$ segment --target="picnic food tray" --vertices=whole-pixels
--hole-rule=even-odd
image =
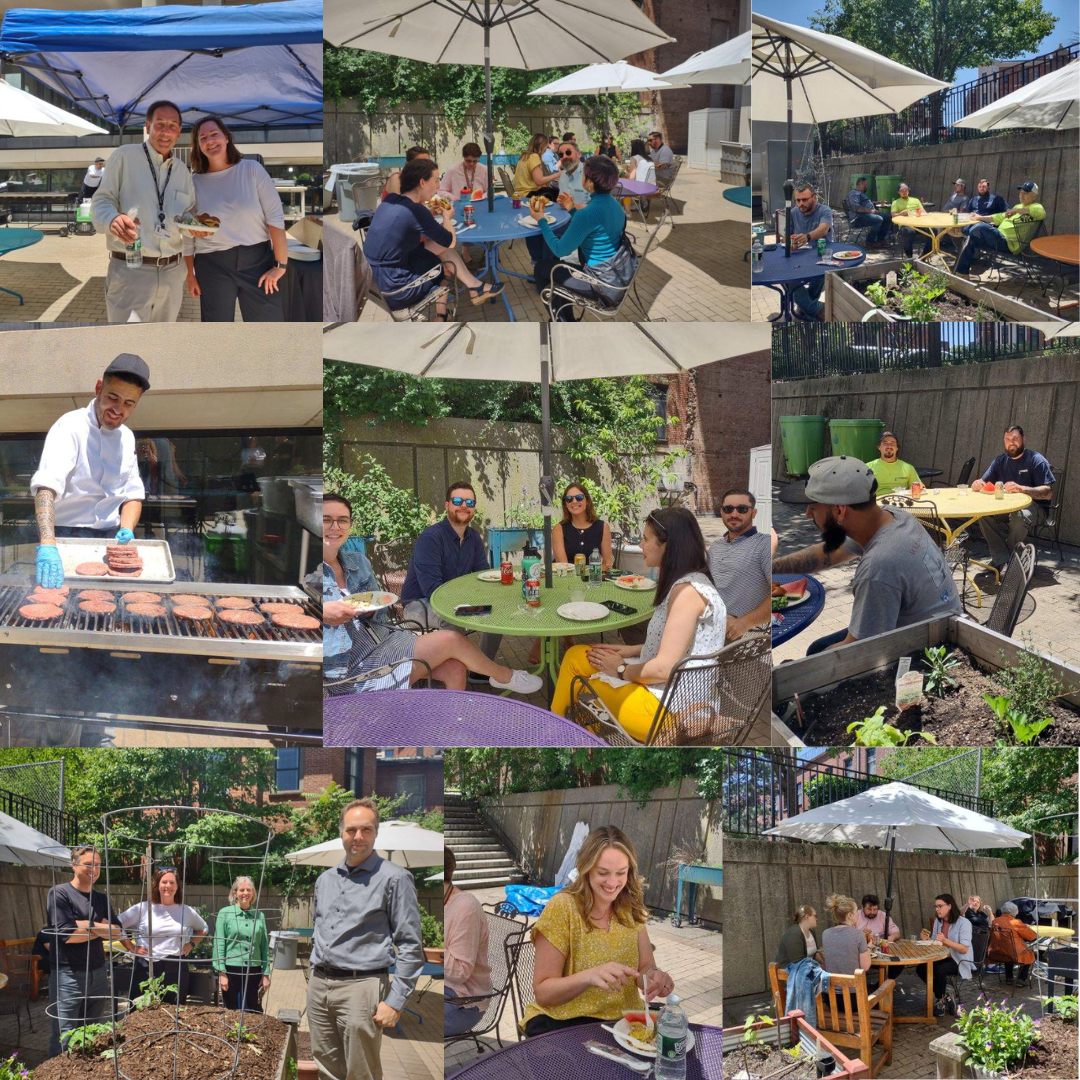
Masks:
[[[105,577],[76,575],[75,570],[78,565],[88,562],[105,562],[106,548],[116,543],[114,539],[96,538],[57,538],[56,545],[61,558],[65,582],[82,582],[113,583],[121,580],[139,583],[173,583],[176,579],[175,569],[169,545],[163,540],[135,540],[124,546],[136,549],[143,558],[143,573],[136,577]]]

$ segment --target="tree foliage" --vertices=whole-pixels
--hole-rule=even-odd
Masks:
[[[958,70],[1016,57],[1036,49],[1044,37],[1052,32],[1058,19],[1043,9],[1041,0],[827,0],[820,13],[808,19],[811,27],[849,40],[938,79],[952,82]]]

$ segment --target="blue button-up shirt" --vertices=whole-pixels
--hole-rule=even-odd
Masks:
[[[557,152],[549,148],[541,154],[541,159],[548,175],[555,173],[559,171],[559,157]]]
[[[590,193],[584,189],[583,184],[584,173],[583,162],[579,162],[573,170],[564,170],[560,173],[559,182],[560,193],[565,192],[569,193],[576,204],[585,205],[590,201],[591,197]]]
[[[854,188],[845,196],[844,205],[847,212],[849,223],[855,225],[860,224],[860,218],[866,216],[858,214],[855,207],[862,207],[873,213],[877,213],[877,209],[867,194]]]
[[[460,539],[448,519],[444,516],[440,521],[424,530],[416,540],[401,595],[401,601],[405,603],[420,599],[428,600],[439,586],[457,577],[489,568],[487,554],[480,533],[472,527],[466,527],[464,537]]]
[[[339,674],[346,668],[352,643],[350,631],[351,624],[332,626],[323,624],[324,674],[329,678],[331,673]],[[338,557],[345,574],[347,594],[370,591],[381,591],[382,587],[375,575],[370,562],[363,553],[339,551]],[[332,568],[325,560],[322,565],[322,590],[324,603],[343,600],[346,594],[338,585]],[[385,611],[381,611],[370,617],[372,622],[390,623]]]

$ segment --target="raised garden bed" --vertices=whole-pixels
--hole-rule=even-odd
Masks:
[[[118,1060],[121,1075],[131,1080],[284,1080],[289,1076],[288,1061],[296,1057],[294,1029],[274,1018],[201,1006],[185,1006],[178,1008],[182,1040],[178,1043],[172,1032],[175,1022],[174,1008],[165,1006],[132,1013],[122,1024]],[[34,1080],[116,1080],[115,1062],[100,1057],[64,1055],[46,1060],[33,1071]],[[233,1073],[236,1036],[228,1031],[243,1016],[254,1042],[241,1042],[239,1063]],[[107,1049],[112,1036],[100,1036],[94,1049],[97,1054]]]
[[[918,273],[929,276],[942,275],[948,291],[934,303],[940,311],[932,321],[1000,321],[1013,322],[1036,321],[1065,322],[1059,318],[1024,302],[948,272],[919,259],[894,259],[883,262],[865,263],[857,267],[826,274],[823,298],[826,305],[826,319],[830,321],[860,322],[867,313],[877,310],[891,320],[898,320],[899,307],[879,308],[866,294],[867,287],[876,282],[883,282],[890,271],[900,276],[907,263]]]
[[[1007,696],[1007,692],[991,675],[1002,667],[1014,665],[1024,653],[1036,652],[1045,661],[1065,695],[1047,709],[1055,720],[1037,736],[1037,745],[1080,745],[1080,670],[963,618],[949,617],[920,623],[776,667],[773,680],[773,743],[779,745],[844,745],[855,740],[846,730],[849,723],[870,717],[880,705],[887,706],[886,721],[901,729],[932,733],[941,746],[987,746],[1008,735],[982,695]],[[911,668],[922,670],[924,649],[940,645],[959,651],[963,663],[953,671],[960,685],[940,700],[924,695],[923,704],[899,713],[894,704],[894,678],[900,657],[915,657]],[[786,717],[788,705],[798,695],[805,721]]]
[[[1043,1037],[1030,1050],[1021,1069],[1010,1074],[1014,1080],[1072,1080],[1080,1075],[1080,1055],[1078,1051],[1078,1034],[1076,1022],[1070,1023],[1053,1014],[1042,1017],[1040,1030]]]
[[[821,1080],[861,1080],[870,1076],[869,1070],[860,1058],[849,1059],[807,1022],[802,1011],[794,1010],[781,1018],[778,1024],[756,1023],[747,1028],[741,1026],[722,1029],[722,1051],[725,1080],[736,1080],[747,1077],[746,1065],[749,1065],[749,1080],[818,1080],[815,1064],[805,1049],[797,1060],[779,1050],[799,1044],[801,1035],[810,1038],[823,1055],[831,1055],[836,1064],[834,1070]],[[753,1040],[753,1044],[746,1043],[749,1031]]]

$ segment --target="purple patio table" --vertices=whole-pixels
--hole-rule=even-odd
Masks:
[[[606,742],[574,723],[528,703],[493,694],[462,691],[413,689],[373,691],[327,698],[323,702],[324,746],[429,745],[457,747],[500,746],[557,747],[562,746],[607,746]]]
[[[512,1076],[516,1080],[580,1080],[583,1076],[591,1080],[627,1080],[635,1075],[625,1066],[587,1051],[583,1045],[588,1041],[594,1040],[621,1051],[610,1034],[604,1031],[600,1024],[585,1024],[538,1035],[476,1059],[451,1076],[451,1080],[506,1080]],[[686,1059],[686,1080],[721,1080],[722,1028],[690,1024],[696,1040],[696,1046]]]
[[[621,178],[618,182],[618,186],[623,190],[614,192],[617,197],[625,196],[644,197],[650,197],[659,193],[659,186],[629,178]]]

